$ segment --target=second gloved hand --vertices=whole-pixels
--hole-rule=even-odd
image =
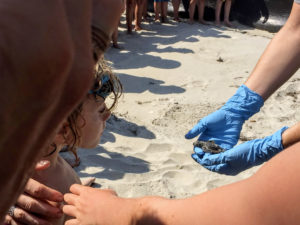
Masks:
[[[242,85],[237,91],[226,103],[223,107],[200,120],[185,136],[188,140],[199,135],[198,140],[204,140],[202,141],[212,140],[221,147],[226,150],[230,149],[235,146],[239,138],[241,130],[245,120],[249,119],[252,115],[258,112],[263,105],[264,102],[261,96],[251,90],[246,86]]]
[[[231,149],[221,153],[217,154],[204,153],[201,148],[194,148],[195,153],[191,155],[193,159],[207,169],[221,174],[231,175],[235,175],[245,170],[254,166],[259,165],[267,161],[278,153],[283,150],[282,141],[282,133],[289,127],[283,127],[272,135],[268,136],[263,139],[257,139],[246,142],[239,145]]]

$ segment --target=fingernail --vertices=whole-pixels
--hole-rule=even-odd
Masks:
[[[48,163],[50,162],[47,160],[42,160],[37,163],[42,166],[43,166],[47,164]]]

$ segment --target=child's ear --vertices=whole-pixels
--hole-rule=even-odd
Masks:
[[[64,122],[58,132],[55,138],[57,142],[59,142],[61,144],[69,144],[70,140],[72,140],[72,135],[70,134],[72,134],[69,124],[66,122]]]

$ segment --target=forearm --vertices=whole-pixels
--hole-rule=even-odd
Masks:
[[[298,123],[286,130],[282,133],[282,145],[286,148],[300,141],[300,122],[298,122]]]
[[[154,197],[148,197],[135,200],[137,206],[132,213],[136,219],[131,225],[155,224],[151,222],[157,222],[156,224],[173,225],[210,225],[221,224],[225,225],[240,224],[246,225],[261,224],[265,225],[282,224],[297,224],[300,219],[300,209],[298,200],[300,196],[299,192],[300,184],[299,180],[300,164],[298,163],[300,155],[300,143],[292,146],[269,161],[254,175],[248,179],[212,190],[191,198],[179,200],[171,200]]]
[[[130,225],[145,225],[149,224],[168,225],[210,225],[221,224],[226,225],[239,224],[248,225],[259,224],[270,225],[274,224],[269,218],[265,219],[261,212],[265,206],[263,201],[259,202],[253,199],[257,199],[253,196],[254,192],[250,190],[252,186],[248,180],[219,188],[187,199],[177,200],[172,200],[155,197],[147,197],[138,200],[140,208],[141,209],[135,210],[135,218],[138,218]]]
[[[259,94],[265,100],[274,92],[296,72],[300,65],[300,4],[296,4],[294,3],[291,14],[287,22],[281,30],[276,34],[259,60],[256,66],[248,79],[245,84],[249,88]]]

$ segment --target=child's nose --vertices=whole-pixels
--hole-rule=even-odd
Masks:
[[[104,117],[104,121],[108,120],[111,115],[111,111],[106,107],[106,111]]]

